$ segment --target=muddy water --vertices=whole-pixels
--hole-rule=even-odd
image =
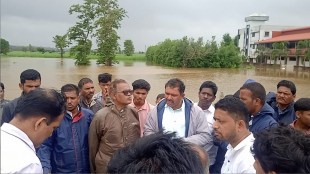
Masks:
[[[95,83],[96,91],[99,91],[99,87],[97,84],[97,75],[104,72],[112,73],[113,79],[118,78],[126,79],[131,84],[134,80],[142,78],[148,81],[151,85],[151,90],[148,96],[148,101],[154,104],[157,94],[164,92],[164,84],[171,78],[179,78],[183,80],[186,86],[185,95],[194,101],[198,99],[197,95],[199,87],[203,81],[208,80],[214,81],[218,85],[219,89],[217,96],[217,101],[222,95],[232,94],[241,87],[246,79],[251,78],[261,83],[266,89],[266,91],[276,91],[276,85],[280,80],[285,79],[293,81],[297,87],[297,98],[304,97],[310,97],[310,71],[294,71],[292,65],[285,68],[263,68],[241,69],[215,69],[197,68],[193,69],[183,68],[170,68],[159,66],[149,65],[145,62],[120,62],[120,64],[110,67],[96,65],[95,61],[92,61],[90,66],[74,66],[74,59],[65,59],[62,63],[60,59],[48,58],[1,58],[1,80],[5,85],[5,98],[13,99],[19,96],[21,91],[18,86],[20,73],[24,70],[30,68],[38,70],[41,74],[42,78],[42,87],[45,87],[58,89],[63,85],[67,83],[73,83],[77,84],[80,79],[84,77],[90,77]]]

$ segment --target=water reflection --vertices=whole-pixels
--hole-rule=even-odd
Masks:
[[[280,80],[285,79],[293,81],[297,87],[297,98],[304,97],[310,97],[310,74],[309,70],[294,70],[293,66],[289,66],[284,69],[274,68],[259,67],[251,69],[221,69],[199,68],[187,69],[189,68],[172,68],[153,65],[145,62],[138,61],[134,62],[130,61],[122,61],[117,65],[110,67],[101,65],[97,65],[95,60],[91,61],[91,66],[75,66],[73,59],[64,59],[62,63],[61,59],[47,58],[1,58],[1,81],[6,85],[6,98],[12,99],[20,95],[20,90],[18,87],[20,73],[24,70],[30,68],[36,69],[41,73],[42,79],[42,86],[45,87],[58,89],[63,85],[67,83],[73,83],[77,84],[80,79],[84,77],[90,77],[97,85],[97,78],[98,74],[105,72],[113,74],[113,79],[118,78],[122,78],[126,80],[131,84],[136,79],[142,78],[148,81],[151,85],[151,90],[148,97],[149,101],[154,104],[157,94],[164,92],[164,84],[171,78],[179,78],[183,80],[186,86],[186,96],[196,102],[198,98],[198,89],[202,82],[206,80],[214,81],[219,86],[218,99],[222,91],[224,95],[234,93],[243,84],[246,79],[251,78],[263,84],[267,91],[276,91],[276,85]],[[95,85],[97,90],[99,91],[99,86]]]

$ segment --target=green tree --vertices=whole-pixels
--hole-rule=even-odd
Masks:
[[[10,48],[8,47],[10,47],[9,42],[2,38],[1,39],[0,43],[1,41],[0,46],[0,53],[4,54],[5,55],[9,52]]]
[[[94,28],[94,20],[97,12],[95,6],[93,2],[95,0],[84,0],[84,2],[82,5],[78,4],[72,5],[69,10],[69,14],[75,14],[76,12],[78,20],[74,26],[69,29],[68,33],[68,37],[70,41],[74,41],[75,45],[70,49],[70,55],[72,55],[76,58],[75,64],[80,65],[87,65],[90,63],[89,56],[91,49],[92,44],[91,39],[90,41]]]
[[[28,49],[30,52],[34,52],[34,49],[32,45],[30,44],[28,45]]]
[[[37,50],[37,51],[42,53],[43,54],[44,54],[46,50],[42,47],[38,47]]]
[[[298,64],[299,62],[299,57],[302,57],[302,63],[304,67],[305,65],[305,61],[309,61],[309,66],[310,64],[310,40],[301,40],[303,41],[298,41],[297,45],[297,49],[296,53]]]
[[[274,64],[277,64],[277,60],[280,59],[280,64],[282,64],[281,57],[287,56],[288,52],[287,45],[289,43],[285,42],[276,42],[272,44],[272,49],[273,47],[272,54],[272,59],[274,59]]]
[[[131,56],[134,52],[134,46],[132,40],[125,40],[124,43],[124,52],[127,56]]]
[[[97,20],[96,18],[95,23],[96,31],[94,34],[96,37],[97,44],[99,57],[97,61],[98,64],[104,64],[110,66],[117,62],[115,59],[115,54],[119,46],[117,41],[120,37],[117,35],[117,31],[120,27],[120,21],[125,17],[126,13],[124,9],[119,7],[117,0],[93,0],[95,7]]]
[[[62,59],[65,52],[64,49],[69,46],[70,42],[68,39],[68,35],[66,34],[62,36],[58,35],[57,34],[54,38],[53,36],[53,42],[55,43],[55,47],[58,49],[59,49],[61,56]]]
[[[231,37],[228,33],[227,33],[223,35],[223,39],[221,44],[225,45],[225,46],[229,45],[233,43],[233,41]]]

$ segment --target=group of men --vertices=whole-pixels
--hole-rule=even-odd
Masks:
[[[21,144],[21,149],[29,153],[29,158],[20,158],[18,166],[14,160],[1,160],[1,173],[31,173],[35,172],[54,173],[126,173],[130,172],[157,173],[177,172],[184,173],[230,173],[281,172],[278,168],[265,164],[266,158],[274,160],[279,156],[268,156],[267,149],[259,148],[272,142],[273,134],[285,129],[287,133],[293,131],[278,125],[288,125],[302,132],[307,141],[299,142],[309,146],[310,118],[310,98],[301,98],[295,104],[296,88],[293,82],[285,80],[280,81],[277,86],[277,93],[266,93],[265,88],[259,83],[249,79],[235,95],[227,96],[212,105],[216,98],[218,87],[213,81],[204,81],[198,91],[199,102],[195,103],[185,96],[185,85],[182,80],[175,78],[171,79],[165,84],[164,98],[159,100],[155,107],[145,100],[152,86],[144,79],[135,80],[130,86],[124,79],[116,79],[112,81],[112,75],[108,73],[98,74],[98,80],[101,91],[95,95],[94,82],[88,78],[83,78],[76,84],[66,84],[61,87],[61,95],[54,90],[40,89],[41,82],[41,74],[35,70],[29,69],[21,73],[19,85],[22,91],[22,95],[6,104],[3,109],[1,134],[8,142],[1,141],[1,158],[16,158],[21,151],[15,151],[7,142]],[[263,140],[261,134],[268,134],[272,138]],[[46,106],[51,101],[55,101],[54,105]],[[292,160],[297,160],[297,157],[286,157]],[[299,166],[301,172],[304,166]]]

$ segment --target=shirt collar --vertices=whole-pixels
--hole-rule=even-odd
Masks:
[[[24,142],[26,144],[36,153],[36,151],[32,141],[29,138],[27,134],[26,134],[21,130],[15,126],[9,123],[4,123],[1,127],[1,131],[3,131],[9,134],[18,138]]]
[[[182,106],[179,108],[174,111],[184,111],[185,107],[185,103],[183,98],[182,102]],[[165,103],[165,108],[167,108],[171,110],[175,110],[169,106],[166,104]]]

